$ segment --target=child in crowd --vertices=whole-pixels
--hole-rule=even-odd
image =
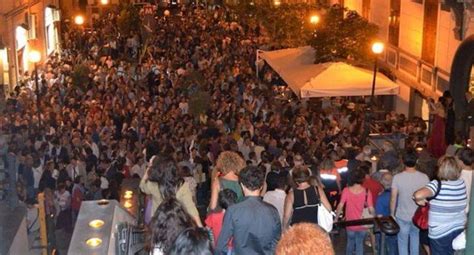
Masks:
[[[229,189],[225,189],[220,191],[218,195],[218,209],[208,215],[205,222],[208,228],[210,228],[214,237],[214,245],[217,245],[218,238],[220,234],[226,209],[237,202],[237,196],[235,192]],[[228,247],[228,254],[231,254],[232,248],[232,243],[229,242]]]

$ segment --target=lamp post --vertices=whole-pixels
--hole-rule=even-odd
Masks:
[[[40,104],[40,94],[38,80],[38,75],[37,64],[41,59],[41,54],[40,52],[36,50],[33,50],[29,52],[29,61],[33,63],[34,64],[35,80],[36,96],[37,112],[38,122],[40,127],[41,127],[41,123]]]
[[[109,0],[100,0],[100,4],[103,5],[108,5],[109,4]]]
[[[379,54],[381,54],[384,50],[384,44],[380,42],[374,42],[372,46],[372,51],[374,54],[374,69],[372,87],[370,103],[370,106],[372,109],[374,102],[375,86],[376,82],[377,68],[378,68],[377,64],[378,64],[377,58]]]
[[[370,132],[370,124],[372,120],[373,110],[374,101],[375,89],[376,82],[377,68],[377,63],[378,65],[377,59],[378,55],[382,53],[384,49],[384,44],[380,42],[376,42],[372,44],[372,51],[374,54],[374,69],[372,85],[371,96],[369,105],[366,110],[365,112],[365,116],[364,131],[363,137],[365,144],[368,144],[368,139]]]

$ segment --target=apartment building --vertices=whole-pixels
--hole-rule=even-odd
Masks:
[[[397,111],[412,115],[422,116],[427,120],[428,114],[427,98],[436,98],[446,90],[450,89],[450,77],[453,60],[458,49],[462,42],[474,37],[474,1],[470,0],[331,0],[332,4],[340,4],[349,9],[356,11],[366,18],[380,27],[379,38],[386,42],[386,50],[380,60],[385,66],[390,68],[397,75],[397,82],[401,84],[400,96],[396,103]],[[474,90],[473,77],[470,82],[473,86],[471,90]],[[470,74],[474,77],[474,72]]]
[[[6,94],[13,89],[17,82],[21,80],[25,71],[33,71],[34,65],[28,61],[29,51],[36,50],[41,53],[41,60],[44,61],[47,57],[60,49],[60,38],[59,36],[60,22],[59,0],[2,0],[0,7],[0,41],[0,86]]]

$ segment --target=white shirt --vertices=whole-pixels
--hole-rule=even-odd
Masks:
[[[286,195],[285,191],[280,189],[276,189],[272,191],[267,192],[264,196],[262,200],[272,205],[277,209],[280,216],[281,223],[282,222],[283,222],[284,200],[285,202]]]

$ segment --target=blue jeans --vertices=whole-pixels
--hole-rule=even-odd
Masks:
[[[452,244],[453,240],[464,230],[460,229],[462,230],[457,230],[452,232],[446,236],[443,237],[438,239],[430,239],[430,243],[432,255],[453,255],[454,251],[452,247]]]
[[[411,220],[407,221],[401,219],[397,217],[396,220],[400,228],[398,235],[398,247],[399,255],[419,255],[419,229],[415,226]]]
[[[367,234],[367,230],[361,231],[353,231],[347,230],[346,232],[347,238],[346,255],[352,255],[355,249],[355,254],[358,255],[363,255],[364,253],[364,240]]]
[[[381,233],[378,233],[374,236],[376,236],[377,250],[378,248],[379,253],[381,253],[382,249],[385,249],[385,254],[388,255],[398,255],[398,246],[397,235],[385,235],[385,247],[381,247]]]

